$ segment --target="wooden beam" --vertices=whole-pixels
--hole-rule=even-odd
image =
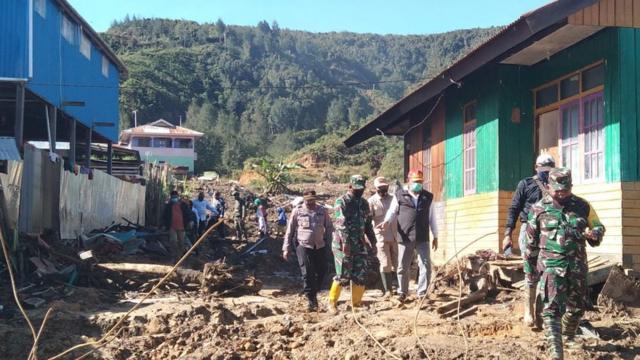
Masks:
[[[19,150],[22,150],[23,146],[24,138],[24,113],[25,91],[25,86],[24,82],[17,82],[16,85],[16,98],[15,121],[15,127],[14,132],[16,144]]]
[[[112,143],[110,140],[107,144],[107,173],[110,175],[112,175],[113,158],[113,154]]]
[[[623,22],[621,26],[629,27],[633,27],[633,1],[635,0],[624,0],[624,15]]]
[[[70,148],[68,157],[72,170],[74,166],[75,168],[76,162],[76,148],[77,146],[76,131],[77,125],[76,127],[76,122],[73,118],[69,118],[70,122]]]
[[[640,1],[637,1],[637,0],[633,2],[633,26],[636,28],[640,28]]]

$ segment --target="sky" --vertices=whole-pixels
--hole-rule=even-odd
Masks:
[[[141,17],[152,17],[193,20],[201,23],[214,22],[220,17],[227,25],[256,25],[260,20],[277,21],[281,28],[319,32],[344,31],[363,33],[394,34],[429,34],[465,28],[486,27],[497,25],[505,25],[515,20],[522,14],[546,4],[550,0],[370,0],[68,0],[96,31],[102,32],[108,29],[113,20],[121,20],[126,14]]]

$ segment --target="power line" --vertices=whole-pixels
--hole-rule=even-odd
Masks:
[[[345,87],[370,87],[374,85],[408,82],[412,82],[416,83],[420,81],[425,81],[426,79],[421,80],[409,79],[401,79],[397,80],[364,81],[354,81],[338,83],[316,84],[306,84],[289,86],[269,85],[237,85],[216,87],[216,89],[238,89],[242,90],[265,89],[327,89]],[[93,88],[116,89],[122,88],[125,86],[115,86],[91,84],[61,83],[52,83],[30,82],[27,84],[38,86],[72,87],[81,88]]]

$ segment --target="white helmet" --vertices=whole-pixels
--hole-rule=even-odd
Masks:
[[[553,157],[549,154],[542,154],[537,157],[536,162],[536,167],[540,167],[551,168],[555,167],[555,161]]]

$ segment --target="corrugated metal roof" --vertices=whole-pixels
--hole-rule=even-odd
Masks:
[[[171,123],[163,119],[159,119],[151,123],[128,129],[123,130],[121,134],[121,139],[126,139],[133,135],[162,135],[185,136],[200,137],[204,135],[203,133],[179,126],[171,124]]]
[[[15,138],[11,137],[0,137],[0,160],[21,160],[21,156],[19,151],[17,147]]]

